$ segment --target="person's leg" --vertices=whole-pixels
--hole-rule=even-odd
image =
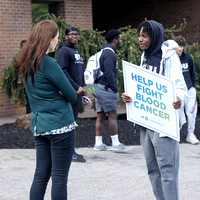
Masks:
[[[80,107],[81,101],[81,96],[79,95],[77,95],[77,99],[76,103],[71,103],[72,108],[75,121],[77,120],[78,115]],[[74,152],[72,160],[74,162],[86,162],[86,160],[83,155],[81,155],[75,152],[75,148],[74,151]]]
[[[105,114],[102,110],[101,112],[97,112],[96,127],[96,136],[102,136],[102,132],[104,127],[104,124],[106,113]]]
[[[118,134],[118,130],[117,117],[117,112],[113,110],[114,111],[109,111],[108,114],[108,124],[110,132],[111,135],[115,135]]]
[[[117,111],[113,110],[112,111],[108,111],[108,124],[111,136],[112,144],[111,150],[115,151],[116,152],[126,152],[131,150],[133,148],[124,145],[123,143],[120,143],[118,136],[118,132],[117,115]]]
[[[43,200],[44,198],[45,193],[47,185],[48,182],[51,174],[51,156],[50,143],[48,139],[44,136],[37,136],[39,137],[35,137],[36,151],[36,168],[33,182],[31,187],[30,194],[30,200]]]
[[[118,137],[118,131],[117,116],[117,112],[113,110],[114,111],[109,111],[108,114],[108,124],[111,136],[112,141],[112,145],[116,146],[120,144]]]
[[[52,165],[52,170],[51,174],[52,180],[52,200],[67,200],[67,187],[68,175],[71,163],[74,150],[75,142],[75,130],[73,130],[73,131],[66,133],[53,136],[51,140],[51,145]]]
[[[165,200],[162,186],[161,175],[157,161],[155,156],[155,152],[154,147],[152,143],[151,139],[149,135],[149,130],[145,128],[141,127],[140,128],[140,139],[141,145],[143,150],[146,163],[149,177],[152,187],[154,194],[157,200]],[[157,134],[156,132],[155,134]]]
[[[96,132],[95,141],[94,150],[101,151],[109,150],[109,149],[103,142],[102,136],[102,132],[104,127],[104,123],[106,115],[107,114],[102,111],[98,112],[97,111],[96,127]]]
[[[187,101],[186,99],[185,105],[185,109],[187,117],[188,124],[187,137],[188,142],[194,143],[195,144],[199,142],[194,134],[196,119],[197,110],[196,95],[196,91],[194,87],[193,87],[189,89],[188,94]]]
[[[153,144],[155,152],[156,159],[158,164],[161,175],[162,185],[163,191],[165,198],[165,200],[177,200],[179,199],[178,186],[178,181],[179,161],[179,145],[178,141],[176,141],[168,137],[159,137],[159,134],[155,132],[151,131],[151,140]]]

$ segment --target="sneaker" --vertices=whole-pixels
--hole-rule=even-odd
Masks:
[[[75,151],[72,158],[72,162],[86,162],[86,159],[82,156],[84,155],[77,154]]]
[[[189,143],[194,144],[198,144],[199,142],[199,141],[194,134],[189,134],[191,135],[187,136],[186,141]]]
[[[110,148],[106,145],[102,143],[101,145],[95,145],[93,149],[97,151],[103,151],[110,150]]]
[[[119,153],[123,152],[121,153],[126,152],[127,152],[131,150],[132,150],[132,148],[124,145],[125,144],[119,143],[121,144],[114,146],[116,145],[112,145],[111,150],[115,152]]]

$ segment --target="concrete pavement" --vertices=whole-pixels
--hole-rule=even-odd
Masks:
[[[7,123],[14,123],[16,121],[17,117],[18,116],[12,116],[8,117],[0,117],[0,126]]]
[[[82,148],[76,149],[77,153],[83,154],[87,158],[87,163],[72,163],[69,176],[68,189],[68,199],[71,200],[151,200],[155,199],[152,192],[142,151],[141,146],[133,146],[133,150],[126,154],[118,153],[114,153],[110,151],[102,152],[97,152],[90,148]],[[0,149],[0,200],[28,200],[30,187],[32,182],[35,168],[35,149]],[[179,178],[180,200],[200,200],[200,145],[180,144],[180,165]],[[10,117],[6,118],[0,118],[0,125],[7,123],[14,123],[17,117]],[[97,116],[95,112],[91,111],[78,115],[82,118],[93,117]],[[50,180],[46,193],[45,200],[50,200],[50,194],[51,182]],[[119,113],[124,113],[126,109],[120,109]]]
[[[69,176],[68,189],[68,199],[71,200],[153,200],[154,198],[148,177],[141,146],[134,146],[132,152],[131,150],[128,154],[116,153],[110,151],[102,152],[97,152],[90,148],[81,148],[77,149],[77,152],[84,155],[87,159],[87,163],[72,163]],[[0,149],[0,200],[28,200],[29,192],[33,177],[35,166],[35,150],[31,149]],[[180,200],[200,200],[200,145],[180,144],[180,176],[179,180],[180,194]],[[50,181],[46,194],[45,200],[50,200],[50,193],[51,181]]]

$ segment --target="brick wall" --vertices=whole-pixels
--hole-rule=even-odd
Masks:
[[[2,69],[10,63],[13,56],[18,52],[19,48],[20,41],[26,39],[30,33],[32,20],[31,7],[31,0],[1,0],[0,3],[0,64],[0,80],[2,77]],[[71,25],[82,24],[82,28],[87,28],[91,29],[93,27],[92,14],[92,0],[63,0],[63,2],[55,0],[54,2],[58,2],[58,12],[60,16],[68,21]],[[15,105],[6,97],[5,92],[0,89],[0,117],[24,114],[25,112],[25,108]],[[53,0],[48,1],[53,3]]]
[[[82,25],[83,28],[93,29],[92,10],[92,0],[65,0],[64,2],[59,4],[59,8],[58,15],[62,18],[66,19],[66,21],[72,25]]]
[[[0,3],[0,80],[2,76],[2,68],[6,66],[10,63],[12,57],[18,52],[19,48],[20,41],[27,38],[30,32],[31,25],[32,21],[31,16],[31,0],[1,0]],[[5,116],[16,115],[20,114],[25,113],[25,109],[19,106],[12,104],[10,100],[6,96],[4,92],[0,88],[0,117]]]
[[[187,18],[186,19],[187,24],[186,27],[182,32],[176,34],[182,34],[186,39],[189,43],[198,42],[200,42],[200,21],[198,20],[200,16],[199,7],[200,9],[200,1],[198,0],[184,0],[180,1],[170,0],[166,0],[162,1],[156,0],[154,6],[150,9],[152,10],[149,9],[150,5],[150,3],[146,4],[146,6],[144,12],[144,13],[148,13],[144,16],[150,19],[156,19],[160,21],[163,25],[165,28],[169,28],[175,25],[179,26],[183,21],[183,18]]]
[[[183,20],[184,16],[187,21],[186,29],[181,33],[189,43],[196,42],[200,42],[200,20],[199,22],[200,14],[199,10],[200,4],[200,0],[143,0],[143,3],[139,0],[132,2],[125,0],[119,4],[113,0],[108,1],[106,0],[97,1],[93,0],[55,0],[58,4],[58,15],[62,18],[66,19],[71,25],[82,24],[83,28],[93,29],[93,19],[94,21],[94,29],[107,30],[113,28],[117,28],[128,25],[132,25],[132,27],[137,27],[145,18],[157,20],[163,24],[165,28],[171,28],[174,24],[179,25]],[[0,80],[2,76],[2,68],[6,66],[10,63],[12,56],[18,52],[20,40],[27,39],[30,31],[32,21],[31,16],[31,0],[1,0],[0,5]],[[0,117],[25,113],[25,109],[12,104],[9,99],[7,99],[4,92],[0,89]],[[48,0],[42,0],[40,1],[48,2]],[[49,0],[49,2],[54,2],[53,0]]]
[[[108,1],[106,0],[102,0],[100,1],[93,1],[93,25],[94,29],[99,28],[97,29],[104,30],[108,30],[112,28],[119,28],[125,26],[130,25],[135,28],[146,18],[149,19],[153,19],[163,24],[164,28],[170,28],[175,25],[179,26],[183,22],[183,18],[186,18],[187,25],[185,29],[181,33],[186,39],[190,43],[196,42],[200,42],[200,20],[199,22],[200,14],[200,1],[198,0],[144,0],[141,2],[140,0],[136,0],[133,2],[125,0],[120,4],[117,3],[113,0]]]

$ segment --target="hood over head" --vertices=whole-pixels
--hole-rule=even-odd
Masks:
[[[172,55],[172,54],[176,53],[177,48],[178,50],[179,45],[173,40],[168,40],[164,42],[161,47],[164,58],[166,59]]]
[[[152,66],[157,68],[156,72],[159,73],[160,67],[160,62],[162,58],[162,53],[161,46],[164,40],[164,30],[163,25],[153,20],[147,20],[146,23],[147,21],[150,25],[152,29],[152,32],[150,45],[148,49],[144,51],[145,58],[145,62],[144,64]]]
[[[147,20],[147,21],[150,25],[152,29],[152,33],[151,42],[149,48],[145,51],[145,55],[146,54],[150,56],[156,55],[157,54],[161,52],[161,46],[164,41],[164,29],[162,25],[162,24],[159,23],[153,20]]]

